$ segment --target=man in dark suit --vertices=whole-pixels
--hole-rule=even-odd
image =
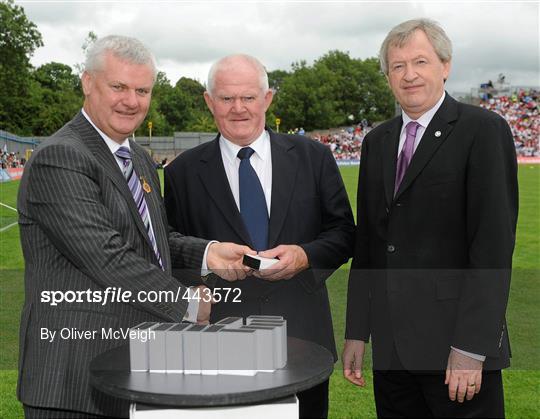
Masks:
[[[236,55],[223,58],[213,65],[210,71],[205,99],[220,132],[215,140],[184,152],[165,168],[165,204],[171,224],[182,233],[245,244],[259,251],[262,257],[279,258],[279,262],[267,271],[260,271],[244,281],[235,283],[241,290],[241,304],[229,301],[214,304],[212,311],[212,321],[229,316],[244,316],[254,314],[282,315],[286,319],[289,335],[312,341],[324,346],[336,355],[328,297],[325,281],[334,270],[347,261],[352,251],[354,226],[350,206],[340,174],[330,150],[321,144],[301,136],[281,135],[265,129],[265,113],[273,99],[265,69],[259,61],[250,56]],[[300,394],[300,417],[326,417],[328,407],[328,381]],[[226,283],[218,279],[216,287],[228,287]]]
[[[502,117],[478,107],[458,103],[444,91],[444,84],[449,74],[452,50],[450,40],[435,22],[424,18],[401,23],[389,33],[382,45],[380,54],[381,66],[403,111],[401,115],[374,128],[363,141],[358,190],[358,221],[355,252],[349,280],[346,335],[343,357],[345,377],[359,386],[366,385],[361,371],[365,344],[371,335],[373,348],[374,388],[377,412],[380,417],[495,417],[504,415],[501,369],[509,365],[509,344],[505,320],[518,206],[517,166],[511,131]]]
[[[25,261],[25,299],[20,328],[20,354],[18,398],[24,404],[25,416],[31,418],[128,417],[128,406],[123,402],[91,389],[88,374],[89,363],[96,355],[126,342],[105,337],[103,331],[111,330],[118,334],[143,321],[208,321],[211,303],[189,299],[189,291],[171,275],[171,267],[199,270],[199,279],[204,259],[208,268],[217,270],[229,279],[243,278],[241,258],[247,247],[182,236],[169,230],[161,197],[159,180],[148,153],[129,138],[147,114],[156,71],[152,54],[134,38],[110,36],[98,40],[89,51],[82,80],[85,98],[83,111],[50,138],[43,142],[27,164],[20,187],[18,203],[21,240]],[[151,303],[149,292],[169,291],[182,297],[178,301],[163,300]],[[128,303],[110,302],[112,289],[131,293]],[[74,335],[74,331],[85,333],[86,337]],[[54,303],[50,291],[56,291]],[[64,294],[67,301],[58,302]],[[230,266],[237,270],[222,270]]]

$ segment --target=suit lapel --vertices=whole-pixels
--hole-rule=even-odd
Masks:
[[[427,127],[415,152],[399,188],[395,196],[395,200],[409,187],[417,176],[418,176],[437,150],[444,142],[447,138],[453,127],[450,123],[457,119],[457,105],[455,100],[447,94],[445,99]]]
[[[384,135],[382,147],[383,147],[383,174],[385,194],[387,207],[390,207],[393,200],[395,183],[395,178],[397,157],[397,153],[399,142],[399,136],[402,123],[402,117],[397,117],[392,120],[391,125],[385,133]]]
[[[228,180],[223,163],[219,143],[219,134],[205,151],[200,160],[200,169],[198,176],[206,189],[210,197],[222,213],[225,219],[246,244],[252,245],[250,237],[247,231],[233,196]]]
[[[148,234],[142,220],[134,201],[133,196],[121,171],[115,158],[105,142],[97,131],[92,126],[80,112],[73,120],[74,129],[81,133],[82,140],[95,157],[98,162],[102,165],[106,174],[111,180],[127,203],[133,218],[138,229],[144,238],[149,242]]]
[[[295,186],[298,166],[298,158],[296,154],[293,150],[295,146],[293,142],[285,137],[268,130],[270,134],[272,166],[272,176],[271,207],[269,229],[269,248],[275,247],[280,233],[283,227]]]
[[[149,184],[151,188],[151,192],[144,192],[144,195],[151,220],[155,238],[165,271],[170,264],[170,253],[168,249],[168,234],[164,225],[160,206],[160,190],[159,185],[154,185],[152,181],[155,175],[151,172],[154,168],[145,163],[145,156],[139,154],[147,152],[137,147],[131,141],[131,150],[134,169],[140,180]],[[152,246],[145,228],[145,236],[150,247]]]

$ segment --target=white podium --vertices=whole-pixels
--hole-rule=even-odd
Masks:
[[[180,418],[201,419],[273,419],[277,418],[284,419],[297,419],[299,416],[298,400],[296,396],[291,396],[266,404],[212,407],[186,408],[180,408],[148,405],[146,404],[131,404],[130,411],[130,419],[176,419]]]

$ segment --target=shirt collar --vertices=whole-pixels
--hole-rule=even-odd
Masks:
[[[431,121],[433,117],[443,103],[446,94],[443,90],[443,93],[440,99],[435,105],[416,120],[411,119],[406,113],[407,112],[402,111],[403,127],[405,127],[409,122],[414,121],[418,122],[423,128],[427,127]]]
[[[109,148],[112,154],[115,154],[117,150],[121,147],[126,147],[130,150],[129,138],[127,138],[120,144],[110,138],[95,125],[83,108],[81,111],[83,115],[87,120],[96,130],[100,135]]]
[[[260,136],[250,144],[247,146],[254,150],[256,155],[264,161],[269,157],[270,148],[269,133],[264,129]],[[239,151],[243,147],[236,144],[226,138],[220,133],[220,145],[224,151],[226,157],[231,163],[235,160]]]

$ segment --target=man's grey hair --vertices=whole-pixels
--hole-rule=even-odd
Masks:
[[[388,34],[382,44],[379,53],[380,67],[384,74],[388,76],[388,51],[390,46],[401,48],[417,30],[423,30],[434,49],[440,60],[445,63],[450,61],[452,57],[452,43],[445,32],[438,23],[430,19],[424,18],[419,18],[406,21],[394,27]]]
[[[90,73],[103,69],[105,54],[110,53],[120,59],[133,64],[147,65],[152,70],[154,83],[157,77],[157,73],[154,56],[146,46],[142,42],[137,39],[130,37],[118,35],[110,35],[105,37],[97,39],[93,45],[88,50],[84,67],[85,71]]]
[[[215,84],[215,80],[216,74],[220,71],[228,69],[235,69],[235,61],[242,60],[251,64],[256,69],[259,74],[259,83],[262,91],[265,92],[269,89],[268,75],[264,66],[258,59],[252,56],[244,54],[234,54],[222,58],[215,62],[211,67],[208,74],[207,87],[207,91],[210,96],[212,95]]]

